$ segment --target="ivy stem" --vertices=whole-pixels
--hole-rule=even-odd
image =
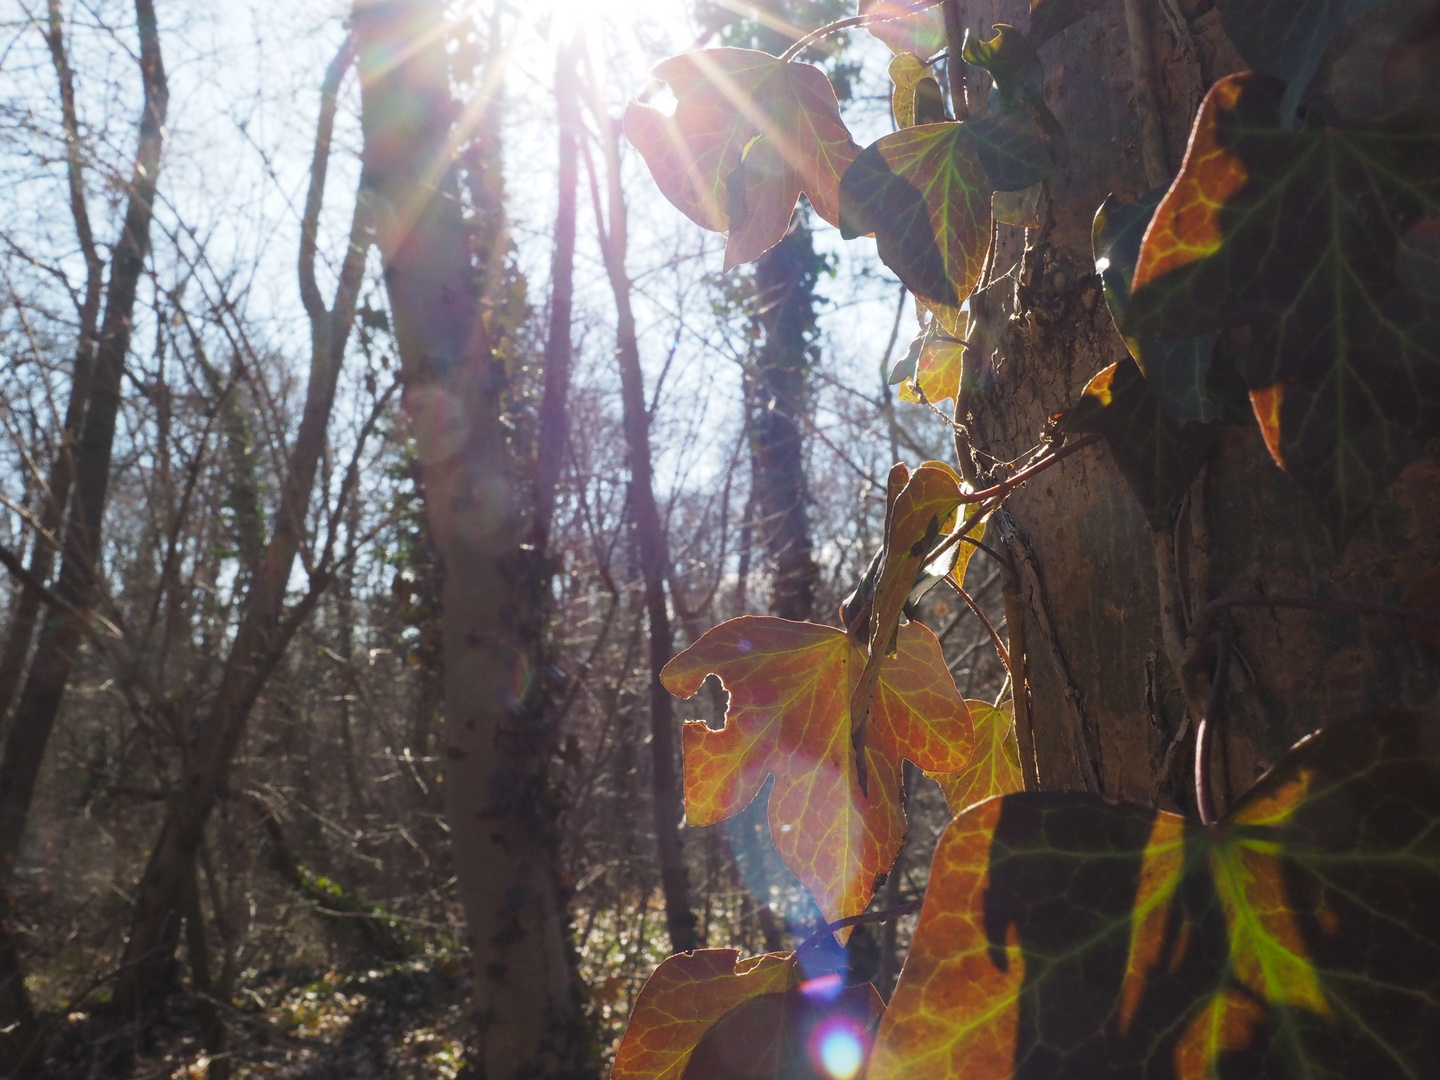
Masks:
[[[1217,656],[1213,679],[1205,712],[1197,728],[1195,754],[1195,792],[1197,805],[1202,825],[1211,827],[1217,819],[1211,780],[1211,745],[1215,730],[1220,721],[1223,699],[1228,680],[1231,652],[1228,636],[1222,628],[1213,635]]]
[[[827,24],[803,36],[782,53],[779,58],[783,63],[793,60],[805,47],[818,40],[844,29],[876,23],[894,21],[938,5],[944,0],[918,0],[918,2],[899,12],[882,15],[875,13],[847,17]]]
[[[960,500],[962,504],[972,504],[1003,496],[1021,485],[1034,476],[1075,453],[1100,441],[1104,437],[1098,433],[1089,433],[1072,442],[1068,443],[1057,451],[1042,458],[1034,464],[1020,471],[1010,478],[987,489],[966,494],[962,493]]]
[[[841,919],[827,924],[800,944],[795,951],[798,953],[819,944],[828,936],[841,929],[863,924],[889,921],[919,911],[923,904],[923,896],[903,905],[876,912],[869,912]]]
[[[1313,598],[1255,595],[1226,595],[1207,602],[1197,614],[1192,631],[1198,637],[1222,611],[1240,607],[1261,607],[1305,609],[1340,614],[1381,617],[1440,626],[1440,614],[1389,605]]]
[[[970,594],[961,586],[952,573],[946,576],[945,581],[961,598],[980,621],[989,634],[993,645],[1007,672],[1007,676],[1013,680],[1013,675],[1009,653],[992,623]]]

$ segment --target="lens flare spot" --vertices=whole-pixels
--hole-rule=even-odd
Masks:
[[[837,973],[832,973],[809,979],[800,984],[799,989],[810,1000],[820,1002],[831,1002],[844,990],[844,981],[841,975]]]
[[[859,1073],[864,1061],[864,1047],[861,1034],[850,1025],[842,1022],[823,1026],[819,1033],[818,1044],[820,1062],[826,1074],[835,1080],[852,1080]]]

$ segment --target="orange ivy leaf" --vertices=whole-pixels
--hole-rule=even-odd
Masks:
[[[885,550],[874,591],[868,639],[869,653],[848,705],[856,750],[864,747],[869,713],[873,710],[877,685],[881,679],[883,658],[894,651],[899,619],[917,578],[930,561],[930,554],[953,523],[961,495],[958,477],[948,465],[932,461],[917,468],[894,498],[887,512]],[[862,764],[861,787],[869,784]],[[896,470],[892,470],[891,482],[898,478]]]
[[[876,1026],[884,1011],[884,1003],[871,983],[846,987],[839,973],[811,978],[787,991],[753,997],[735,1007],[710,1028],[694,1050],[682,1080],[863,1080]]]
[[[718,675],[731,695],[724,727],[716,732],[697,720],[686,723],[683,733],[686,813],[691,825],[710,825],[735,815],[752,801],[772,774],[776,779],[767,810],[776,850],[815,898],[828,921],[861,913],[873,895],[875,877],[891,867],[905,834],[899,782],[903,757],[932,772],[962,769],[974,744],[966,705],[956,689],[934,634],[916,622],[900,629],[896,655],[882,662],[864,753],[870,778],[868,794],[860,789],[849,711],[851,693],[867,660],[864,651],[839,628],[750,615],[717,626],[669,662],[660,674],[665,687],[679,697],[692,697],[710,673]]]
[[[701,949],[671,956],[658,966],[638,995],[614,1063],[612,1080],[681,1080],[692,1053],[710,1027],[737,1006],[761,995],[783,992],[794,985],[796,977],[790,954],[767,954],[742,960],[734,949]]]
[[[1025,789],[1014,723],[1013,702],[1009,701],[997,707],[985,701],[966,700],[975,733],[975,750],[968,765],[959,772],[930,774],[939,784],[952,814],[959,814],[970,806],[996,796],[1018,793]]]
[[[986,801],[957,816],[939,842],[909,957],[878,1034],[870,1068],[870,1080],[995,1080],[1086,1077],[1403,1077],[1429,1075],[1440,1052],[1440,1003],[1435,994],[1440,915],[1440,722],[1391,711],[1335,725],[1297,744],[1216,826],[1205,828],[1175,815],[1082,793],[1024,793]]]
[[[839,224],[839,181],[859,152],[841,120],[834,90],[824,72],[810,64],[781,61],[766,53],[747,49],[721,48],[687,53],[664,60],[652,74],[669,84],[678,101],[673,117],[632,100],[623,122],[628,139],[641,153],[663,195],[699,225],[715,231],[728,231],[725,270],[754,259],[783,238],[798,197],[803,191],[819,215],[832,224]]]

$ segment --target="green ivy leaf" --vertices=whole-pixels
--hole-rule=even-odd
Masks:
[[[1025,793],[981,803],[955,818],[939,842],[910,954],[877,1035],[868,1080],[969,1080],[1262,1077],[1277,1080],[1430,1077],[1440,1051],[1440,722],[1409,714],[1386,713],[1335,725],[1299,743],[1211,829],[1170,814],[1085,793]]]
[[[953,336],[963,337],[965,320],[961,305],[978,281],[991,229],[991,185],[977,155],[975,143],[966,123],[919,125],[883,137],[860,152],[840,182],[840,230],[845,239],[874,233],[880,257]]]
[[[1062,128],[1046,105],[1043,96],[1043,73],[1033,49],[1024,35],[1007,24],[995,24],[996,37],[988,42],[967,34],[962,54],[965,60],[989,72],[994,82],[987,114],[968,121],[980,159],[996,191],[1017,191],[1049,178],[1068,155]]]
[[[892,58],[888,70],[892,85],[892,109],[897,127],[904,128],[921,124],[946,122],[949,118],[946,113],[943,95],[937,81],[929,74],[929,70],[919,58],[911,54],[901,53]]]
[[[1219,434],[1219,424],[1177,424],[1164,410],[1135,362],[1127,358],[1101,371],[1087,384],[1079,404],[1065,416],[1061,429],[1068,433],[1098,432],[1104,435],[1122,473],[1142,507],[1153,529],[1170,524],[1182,498],[1207,458]]]
[[[1218,332],[1182,339],[1124,337],[1126,346],[1169,415],[1177,422],[1218,420],[1224,411],[1207,390],[1206,384]],[[1093,232],[1093,252],[1106,300],[1117,328],[1124,324],[1130,302],[1131,284],[1144,233],[1166,189],[1160,187],[1128,205],[1108,196],[1095,217]]]
[[[1331,40],[1346,23],[1363,15],[1378,4],[1380,0],[1220,0],[1218,5],[1225,30],[1238,51],[1258,71],[1278,78],[1287,83],[1280,106],[1280,116],[1287,127],[1291,125],[1301,98],[1315,74]]]
[[[1340,540],[1347,538],[1377,494],[1440,428],[1440,321],[1435,304],[1407,286],[1398,265],[1401,243],[1424,218],[1440,217],[1440,118],[1405,115],[1365,124],[1287,131],[1280,122],[1281,85],[1267,76],[1247,73],[1222,79],[1208,94],[1196,120],[1185,162],[1147,230],[1135,272],[1133,296],[1123,332],[1138,337],[1187,337],[1230,325],[1244,325],[1249,347],[1235,360],[1274,458],[1324,506]]]

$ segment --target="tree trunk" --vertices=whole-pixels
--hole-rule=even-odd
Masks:
[[[1040,787],[1097,789],[1104,794],[1193,812],[1193,724],[1208,692],[1208,676],[1186,672],[1191,621],[1202,604],[1224,594],[1259,593],[1397,603],[1405,586],[1440,560],[1440,466],[1432,455],[1410,464],[1345,550],[1337,552],[1313,503],[1274,465],[1254,424],[1228,427],[1172,526],[1153,534],[1105,446],[1083,451],[1019,490],[1008,502],[1008,548],[1017,565],[1010,611],[1023,619],[1023,665]],[[966,374],[971,436],[982,460],[1011,461],[1036,445],[1049,415],[1073,406],[1091,375],[1127,355],[1101,295],[1090,248],[1091,221],[1107,193],[1133,200],[1177,169],[1197,103],[1213,80],[1241,66],[1212,9],[1192,18],[1193,5],[1158,4],[1145,27],[1142,4],[1111,0],[1040,49],[1048,102],[1069,136],[1070,161],[1049,183],[1042,228],[1000,227],[995,273],[1016,272],[973,301],[972,335],[994,351]],[[1235,798],[1298,737],[1366,708],[1434,705],[1440,668],[1396,623],[1312,612],[1254,608],[1228,615],[1237,653],[1227,688],[1217,802]],[[965,5],[967,25],[988,35],[991,23],[1027,24],[1025,0],[993,0]]]
[[[226,783],[254,705],[292,637],[320,597],[333,571],[327,553],[321,558],[305,598],[287,611],[285,601],[295,557],[306,534],[306,519],[360,287],[369,240],[369,217],[363,192],[356,205],[332,308],[325,310],[314,281],[315,238],[323,195],[338,84],[354,58],[348,40],[327,71],[307,201],[303,217],[299,272],[302,298],[311,322],[312,354],[301,423],[289,454],[273,533],[256,563],[248,568],[248,582],[238,628],[216,690],[214,704],[197,729],[186,772],[168,804],[166,817],[139,883],[116,994],[121,1010],[130,1015],[145,1014],[170,988],[183,904],[209,817]]]
[[[597,108],[600,123],[610,128],[605,134],[608,230],[601,238],[604,261],[616,303],[617,321],[616,355],[620,373],[623,422],[630,475],[627,511],[634,533],[643,582],[649,634],[652,801],[659,866],[665,900],[667,930],[673,952],[691,951],[700,943],[679,829],[683,816],[683,796],[679,778],[674,700],[659,679],[661,670],[674,654],[674,640],[666,593],[671,564],[666,535],[654,492],[649,419],[631,297],[631,283],[625,268],[628,239],[628,217],[620,173],[618,126]],[[605,220],[597,204],[597,221]]]
[[[84,188],[84,159],[75,100],[73,74],[64,40],[62,14],[58,0],[49,0],[46,38],[57,75],[66,145],[67,180],[77,240],[86,264],[85,290],[78,311],[78,331],[72,382],[59,444],[48,474],[28,569],[34,581],[44,583],[51,576],[56,549],[52,539],[60,531],[74,478],[76,453],[95,360],[96,337],[105,268],[93,235]],[[18,689],[39,614],[41,596],[39,588],[23,586],[11,615],[4,647],[0,654],[0,721],[5,715]]]
[[[491,1080],[519,1077],[588,1075],[593,1071],[578,1005],[558,876],[553,803],[545,772],[556,740],[536,702],[534,665],[539,654],[539,566],[520,543],[521,533],[500,411],[504,369],[492,356],[482,320],[451,148],[451,124],[456,112],[446,76],[443,6],[438,0],[360,0],[352,20],[361,56],[364,182],[372,200],[406,392],[423,472],[427,517],[444,564],[444,787],[460,895],[468,922],[478,1026],[475,1070]]]
[[[21,846],[36,781],[95,594],[102,525],[125,359],[129,349],[138,282],[143,272],[160,163],[168,92],[152,0],[136,0],[144,106],[123,229],[114,249],[102,323],[88,392],[78,391],[86,406],[74,467],[74,496],[66,519],[60,574],[54,591],[65,604],[47,609],[0,763],[0,896],[7,894]],[[3,1004],[14,1008],[0,1017],[5,1024],[0,1040],[0,1069],[18,1076],[22,1059],[27,1069],[35,1059],[25,1056],[35,1035],[18,959],[8,935],[0,945],[0,975],[5,981]],[[76,380],[86,381],[85,364],[77,363]],[[87,361],[83,340],[77,357]]]
[[[755,274],[757,318],[765,334],[752,370],[746,374],[747,414],[750,423],[755,511],[772,575],[771,614],[803,622],[811,618],[819,572],[813,559],[807,519],[808,492],[803,451],[809,404],[808,379],[810,340],[815,328],[814,293],[820,262],[814,250],[812,234],[801,211],[783,240],[757,260]]]

